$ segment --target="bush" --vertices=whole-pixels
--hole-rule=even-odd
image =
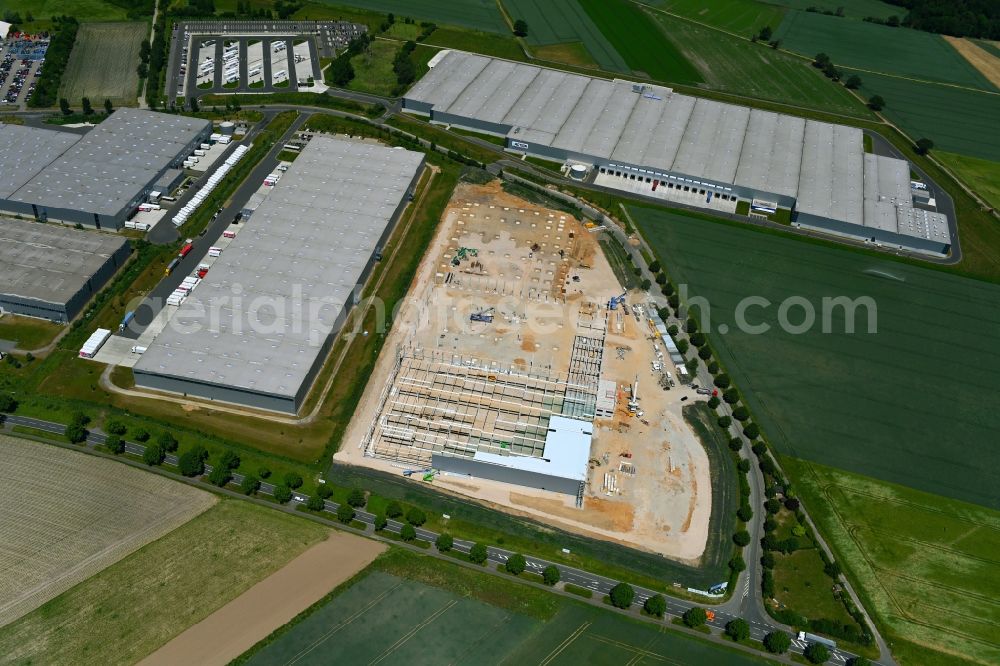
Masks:
[[[86,429],[83,425],[72,423],[65,427],[64,434],[69,442],[76,444],[82,443],[87,439],[88,433]]]
[[[750,470],[751,466],[749,459],[743,458],[741,457],[737,464],[737,469],[741,472],[745,474]]]
[[[728,415],[722,415],[717,420],[718,426],[723,429],[726,430],[731,426],[732,422],[732,418]]]
[[[105,422],[104,429],[106,433],[121,436],[126,434],[127,430],[127,426],[119,420],[110,419]]]
[[[775,565],[775,558],[772,552],[766,550],[761,557],[761,564],[763,568],[768,569],[773,569]]]
[[[488,551],[486,546],[481,543],[475,543],[471,548],[469,554],[469,560],[474,563],[482,565],[488,560]]]
[[[712,353],[711,348],[707,345],[698,348],[698,357],[704,361],[708,361],[712,357]]]
[[[402,525],[400,532],[400,536],[402,540],[408,542],[412,541],[416,539],[416,530],[412,524],[406,523]]]
[[[256,494],[260,487],[260,482],[259,478],[250,474],[244,475],[244,477],[240,485],[242,492],[248,496]]]
[[[766,599],[770,599],[774,597],[775,591],[775,587],[773,575],[773,571],[770,569],[765,569],[762,576],[762,584],[761,582],[762,596]]]
[[[387,517],[383,514],[380,513],[375,515],[374,520],[374,528],[377,532],[385,529],[387,525]]]
[[[711,396],[707,402],[708,406],[713,409],[716,409],[720,404],[720,399],[716,396]]]
[[[313,494],[309,499],[306,504],[308,509],[317,512],[325,510],[325,501],[319,495]]]
[[[737,553],[729,560],[728,565],[730,569],[733,573],[738,573],[744,571],[747,567],[744,559],[741,554]]]
[[[365,506],[367,500],[366,499],[364,491],[359,488],[353,488],[350,492],[346,500],[349,505],[356,508],[360,508]]]
[[[744,619],[737,618],[727,623],[725,629],[726,635],[738,642],[748,639],[750,635],[750,628],[748,623]]]
[[[793,537],[789,537],[777,543],[777,550],[787,555],[795,551],[799,548],[799,542],[797,538]]]
[[[656,617],[663,617],[667,608],[666,601],[663,595],[659,594],[656,594],[647,598],[644,604],[644,609],[647,613]]]
[[[748,531],[744,530],[740,530],[733,535],[733,540],[736,545],[740,547],[745,547],[750,543],[751,537]]]
[[[729,442],[729,447],[731,451],[737,452],[741,450],[743,445],[741,439],[737,437],[732,437]]]
[[[505,564],[506,571],[516,576],[524,572],[526,565],[525,557],[521,554],[517,553],[508,558]]]
[[[714,378],[714,382],[715,386],[719,388],[724,390],[729,388],[731,384],[731,380],[728,374],[724,373],[719,375]]]
[[[798,510],[800,506],[800,501],[796,498],[790,497],[785,500],[785,508],[790,511],[794,512]]]
[[[333,492],[332,488],[327,484],[318,484],[316,492],[316,495],[325,500],[330,498],[332,496]]]
[[[125,442],[119,435],[107,435],[104,445],[109,451],[115,454],[122,454],[125,450]]]
[[[673,324],[668,327],[668,334],[672,337],[676,338],[677,335],[679,331],[678,326],[674,324]]]
[[[834,562],[827,562],[824,567],[824,573],[835,580],[838,579],[842,572],[840,567],[838,563]]]
[[[230,471],[238,468],[240,464],[240,459],[237,453],[227,449],[220,454],[216,467],[222,467]]]
[[[752,444],[751,448],[754,454],[761,458],[766,451],[766,445],[761,441],[756,441]]]
[[[634,599],[635,593],[634,589],[628,584],[624,582],[620,582],[611,589],[609,595],[612,605],[621,609],[626,609],[630,607]]]
[[[147,442],[150,438],[150,433],[146,430],[142,428],[133,431],[132,438],[136,441],[142,443]]]
[[[197,445],[180,455],[178,459],[178,469],[183,476],[190,477],[201,476],[204,472],[204,462],[208,455],[206,450],[201,445]]]
[[[751,507],[747,504],[742,504],[737,511],[737,516],[741,522],[749,522],[753,516],[753,512]]]
[[[561,577],[560,570],[554,565],[548,565],[543,571],[543,582],[548,585],[552,586],[559,582]]]
[[[689,348],[689,344],[687,340],[681,339],[676,342],[676,346],[680,354],[685,354]]]
[[[355,518],[355,509],[346,503],[341,503],[338,507],[336,514],[337,519],[344,524],[350,523]]]
[[[762,473],[766,476],[773,476],[776,471],[776,467],[774,462],[770,458],[764,457],[760,459],[759,467]]]
[[[694,318],[690,317],[685,321],[685,329],[688,334],[691,335],[695,334],[699,329],[698,322]]]
[[[303,481],[302,476],[295,472],[289,472],[284,475],[284,479],[285,485],[292,489],[297,489],[303,485]]]
[[[755,439],[760,435],[760,431],[758,426],[754,423],[750,423],[744,426],[743,433],[748,439]]]
[[[454,541],[452,536],[447,533],[442,533],[436,538],[435,544],[438,550],[442,552],[446,552],[452,549]]]
[[[690,343],[696,347],[702,347],[707,341],[705,334],[700,332],[695,332],[689,336]]]
[[[164,431],[159,434],[157,438],[157,442],[162,449],[167,452],[175,452],[178,448],[178,442],[171,433]]]
[[[764,505],[766,510],[769,514],[774,515],[778,513],[782,505],[777,500],[772,498],[766,501]]]
[[[278,485],[274,487],[273,495],[274,499],[280,504],[284,504],[290,501],[292,497],[292,491],[288,486],[282,485]]]
[[[736,407],[733,411],[733,417],[737,420],[742,422],[748,420],[750,416],[749,410],[745,406],[741,406]]]
[[[267,479],[271,474],[271,470],[265,466],[261,466],[258,470],[258,476],[262,479]]]
[[[728,404],[733,405],[739,402],[739,394],[736,388],[728,388],[723,393],[723,400]]]
[[[165,458],[165,453],[161,447],[157,444],[147,445],[143,454],[143,461],[148,465],[153,466],[162,464]]]
[[[693,607],[685,612],[682,617],[685,625],[692,628],[696,628],[704,625],[707,620],[707,615],[704,609],[700,607]]]
[[[709,372],[714,375],[718,373],[720,369],[718,362],[714,361],[708,364],[707,368]]]
[[[426,521],[426,515],[420,508],[412,507],[406,514],[406,521],[416,527],[422,526]]]
[[[789,648],[791,643],[790,638],[784,631],[774,631],[766,635],[763,642],[766,649],[770,652],[776,654],[784,654]]]
[[[220,465],[215,465],[208,477],[209,482],[218,487],[223,487],[228,484],[232,477],[231,471],[227,467]]]
[[[401,506],[397,501],[393,500],[394,501],[390,501],[386,507],[386,515],[390,518],[394,519],[399,517],[403,515],[403,510]]]
[[[809,643],[803,653],[807,660],[813,664],[821,664],[825,662],[829,659],[830,655],[828,648],[824,645],[819,643]]]
[[[648,264],[648,268],[650,272],[655,274],[660,273],[661,269],[661,265],[658,260],[654,260]]]
[[[791,529],[792,534],[797,537],[806,537],[806,530],[804,526],[800,525],[796,525]]]
[[[12,396],[3,394],[4,395],[0,395],[0,412],[9,413],[16,411],[18,404],[16,400]]]

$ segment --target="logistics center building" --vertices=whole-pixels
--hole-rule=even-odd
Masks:
[[[211,121],[145,110],[120,108],[83,136],[57,130],[0,124],[0,211],[44,221],[56,221],[118,231],[167,173],[181,165],[186,157],[211,135]]]
[[[638,184],[652,197],[657,187],[697,192],[709,203],[713,196],[726,201],[749,201],[762,210],[785,208],[791,211],[794,224],[848,237],[929,253],[946,254],[952,244],[946,215],[914,206],[908,162],[864,153],[862,130],[683,95],[661,86],[602,79],[456,51],[446,51],[431,60],[432,68],[404,97],[403,110],[428,115],[432,121],[504,136],[508,149],[555,160],[570,160],[594,165],[600,182],[635,190]]]
[[[34,223],[0,217],[0,310],[14,314],[47,319],[58,322],[67,322],[73,319],[90,299],[117,271],[129,257],[129,244],[127,239],[114,235],[81,231],[62,226]]]
[[[297,413],[334,340],[383,246],[407,204],[422,170],[424,154],[367,143],[316,136],[310,141],[192,293],[134,367],[136,386],[287,413]]]

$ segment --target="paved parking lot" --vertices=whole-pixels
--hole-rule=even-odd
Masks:
[[[48,47],[48,41],[37,39],[10,39],[0,43],[0,109],[7,107],[22,107],[34,89],[37,79],[41,72],[44,57]]]
[[[320,59],[333,57],[355,37],[367,30],[365,25],[344,22],[284,21],[188,21],[175,24],[168,63],[167,94],[170,99],[187,99],[205,94],[292,92],[302,90],[323,91]],[[315,85],[307,88],[310,77]]]

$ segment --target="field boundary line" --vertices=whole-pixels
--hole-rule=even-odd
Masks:
[[[1000,565],[1000,560],[989,559],[979,556],[965,553],[948,547],[944,545],[939,544],[901,535],[884,529],[876,529],[864,524],[852,524],[850,528],[861,531],[867,531],[875,534],[889,536],[896,540],[911,543],[932,550],[941,551],[961,557],[965,559],[973,560],[992,565]]]
[[[424,628],[430,625],[439,617],[458,604],[459,599],[453,599],[424,620],[413,627],[385,650],[375,659],[368,663],[372,666],[379,663],[397,650],[411,639]]]
[[[327,632],[323,634],[307,647],[293,656],[291,660],[286,663],[289,665],[293,664],[323,643],[330,637],[357,619],[369,610],[380,603],[385,597],[399,588],[404,583],[400,582],[373,598],[364,606],[354,613],[343,620]]]
[[[544,660],[540,662],[540,666],[546,666],[560,654],[582,634],[591,626],[592,622],[584,622],[573,632],[558,645],[553,650]]]
[[[902,579],[911,583],[915,583],[979,600],[988,603],[996,604],[1000,605],[1000,600],[979,593],[967,591],[953,586],[928,580],[917,576],[909,575],[887,567],[875,567],[876,571],[881,572],[891,577]],[[964,614],[954,609],[947,609],[952,613],[959,615]],[[935,608],[940,608],[934,604],[927,603],[923,604]]]
[[[843,493],[863,496],[877,501],[915,508],[948,517],[958,522],[962,522],[977,527],[984,527],[993,530],[1000,531],[1000,525],[993,525],[973,522],[961,515],[909,500],[883,496],[861,490],[848,489],[837,487],[836,489]],[[831,482],[818,486],[825,491],[835,484]],[[986,506],[981,509],[989,510]],[[914,489],[917,492],[926,492]],[[978,509],[981,505],[975,505]]]
[[[647,649],[638,647],[618,640],[597,634],[587,636],[593,640],[618,647],[633,653],[634,657],[642,658],[647,657],[678,666],[684,666],[684,662],[678,661]],[[633,663],[631,659],[629,663]]]

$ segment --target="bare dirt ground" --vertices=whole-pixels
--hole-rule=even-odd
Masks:
[[[681,416],[681,398],[698,399],[690,388],[661,389],[662,362],[649,321],[627,309],[607,310],[608,299],[623,292],[591,231],[567,213],[538,207],[504,192],[497,181],[487,186],[461,185],[455,193],[398,316],[336,460],[397,473],[413,464],[364,456],[361,446],[369,432],[376,432],[384,395],[394,395],[396,361],[400,350],[412,348],[457,355],[506,368],[566,373],[575,335],[606,335],[601,378],[612,382],[614,417],[595,420],[588,484],[582,510],[566,495],[476,478],[439,474],[432,481],[441,490],[472,497],[512,513],[529,516],[574,532],[618,542],[693,563],[703,554],[712,499],[707,457],[701,445]],[[471,313],[493,307],[494,321],[490,324],[468,321]],[[631,386],[637,382],[641,416],[627,410]],[[642,303],[646,298],[638,292],[629,295],[629,303]],[[457,267],[452,261],[464,253]]]
[[[0,627],[7,624],[181,525],[212,506],[216,500],[212,494],[143,471],[74,451],[0,434],[0,573]]]
[[[994,56],[974,43],[966,39],[942,35],[962,56],[996,86],[1000,87],[1000,59]]]
[[[177,664],[224,665],[234,659],[367,566],[387,548],[384,544],[342,532],[333,532],[328,539],[310,548],[285,566],[203,620],[180,634],[139,663],[145,666],[173,666]]]

